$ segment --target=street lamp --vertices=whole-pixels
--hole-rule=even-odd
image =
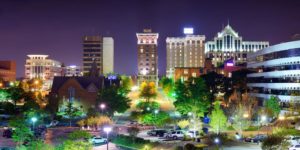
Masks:
[[[217,146],[219,150],[220,139],[218,137],[214,139],[214,142]]]
[[[109,141],[108,136],[110,131],[111,133],[112,129],[111,127],[104,127],[103,131],[104,130],[106,132],[107,136],[106,135],[107,141],[107,150],[110,149],[108,147]]]
[[[101,113],[103,114],[103,111],[106,107],[106,105],[102,103],[103,104],[100,104]]]
[[[150,111],[150,107],[147,107],[146,110],[149,111]]]
[[[35,123],[37,120],[37,118],[36,117],[32,117],[31,119],[33,127],[33,131],[34,131],[34,127]]]

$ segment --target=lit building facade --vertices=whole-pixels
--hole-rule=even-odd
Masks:
[[[265,41],[243,41],[243,38],[235,31],[233,29],[230,25],[227,25],[222,31],[217,34],[213,41],[207,41],[205,44],[205,53],[207,58],[211,58],[214,66],[217,67],[223,64],[225,60],[231,59],[232,57],[236,64],[240,64],[248,62],[247,61],[247,54],[252,53],[269,46],[269,42]]]
[[[70,76],[68,77],[73,76],[83,76],[83,74],[82,67],[74,65],[71,65],[64,67],[64,76]]]
[[[90,70],[94,61],[95,61],[97,65],[97,69],[99,70],[99,74],[101,74],[101,75],[110,73],[114,71],[114,41],[112,37],[103,37],[99,35],[94,35],[96,36],[84,36],[83,39],[83,73],[85,74],[89,73]]]
[[[249,96],[256,97],[263,105],[263,101],[268,99],[272,96],[279,98],[282,103],[287,102],[292,102],[296,99],[299,103],[300,97],[300,41],[293,41],[279,44],[269,47],[248,55],[247,60],[248,58],[247,68],[250,69],[255,70],[255,73],[251,73],[247,75],[248,81],[247,85],[251,91]]]
[[[158,45],[157,40],[160,34],[156,33],[152,33],[151,29],[144,29],[144,33],[138,33],[136,34],[137,38],[138,60],[138,85],[144,81],[158,83],[158,67],[157,69],[158,64],[157,45]]]
[[[191,33],[183,37],[167,37],[166,40],[167,59],[167,63],[166,74],[168,78],[174,77],[175,69],[176,68],[184,68],[186,69],[191,68],[195,68],[204,67],[205,59],[204,46],[205,36],[203,35],[193,35],[192,36],[193,32],[188,32]]]
[[[16,63],[15,61],[11,61],[7,60],[9,61],[0,61],[0,81],[6,81],[4,82],[11,81],[15,81],[16,79]]]
[[[26,59],[25,70],[25,78],[28,79],[36,79],[34,78],[42,79],[44,82],[43,88],[44,90],[48,90],[51,87],[54,76],[61,76],[62,74],[62,66],[61,62],[54,60],[48,58],[48,55],[26,55],[29,57]]]

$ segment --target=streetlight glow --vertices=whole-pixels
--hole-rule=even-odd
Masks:
[[[112,129],[111,127],[104,127],[103,129],[106,133],[107,135],[106,139],[107,137],[107,150],[108,150],[109,147],[108,146],[109,142],[108,137],[110,131],[111,133]]]

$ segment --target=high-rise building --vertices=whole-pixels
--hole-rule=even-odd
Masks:
[[[70,76],[68,77],[73,76],[83,76],[82,67],[74,65],[70,65],[65,67],[64,68],[64,76]]]
[[[16,79],[16,63],[15,61],[11,61],[7,60],[8,61],[0,61],[0,81],[15,81]]]
[[[167,65],[166,72],[168,77],[173,77],[175,72],[174,73],[175,68],[179,67],[190,68],[197,68],[204,67],[205,57],[204,50],[204,46],[205,36],[203,35],[193,35],[193,32],[189,32],[183,37],[167,37],[166,39],[167,59]]]
[[[269,42],[265,41],[243,41],[243,38],[239,36],[239,34],[228,24],[224,29],[215,36],[213,41],[207,41],[205,44],[205,50],[206,56],[207,58],[211,58],[213,63],[216,67],[222,65],[226,59],[227,60],[233,57],[233,59],[237,65],[238,64],[246,63],[247,55],[247,54],[252,53],[269,46]]]
[[[158,70],[157,66],[158,66],[157,44],[157,40],[160,34],[156,33],[152,33],[151,29],[144,29],[143,33],[136,33],[137,38],[138,58],[138,84],[139,84],[144,81],[157,83],[158,81]]]
[[[25,78],[28,79],[33,79],[37,78],[39,79],[43,79],[44,83],[43,88],[44,90],[48,90],[51,86],[53,81],[54,76],[61,76],[62,74],[62,69],[61,65],[62,65],[59,61],[53,60],[48,58],[48,55],[26,55],[29,57],[26,59],[25,70]]]
[[[103,37],[99,35],[94,35],[96,36],[84,36],[83,39],[83,73],[85,74],[89,73],[90,70],[94,61],[95,61],[97,65],[97,69],[99,70],[99,74],[103,75],[104,74],[110,73],[114,71],[114,41],[112,37]]]
[[[247,86],[249,87],[250,91],[249,95],[253,97],[257,98],[261,105],[268,99],[272,96],[274,96],[280,100],[282,104],[291,102],[295,102],[299,103],[300,99],[299,93],[300,89],[300,40],[297,41],[287,42],[268,47],[247,56],[248,61],[247,68],[256,71],[247,75]]]

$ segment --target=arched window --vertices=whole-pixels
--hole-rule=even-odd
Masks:
[[[75,88],[74,87],[70,87],[68,88],[69,96],[69,102],[73,102],[75,98]]]

